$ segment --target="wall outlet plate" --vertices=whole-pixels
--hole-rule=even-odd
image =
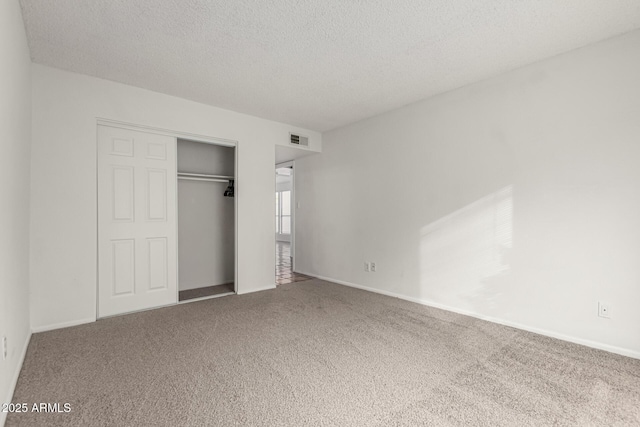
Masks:
[[[370,270],[370,266],[368,262],[365,262],[364,265],[364,270],[365,272],[369,272]]]
[[[610,304],[609,304],[605,302],[599,302],[598,305],[598,316],[604,318],[609,318],[611,317],[610,312]]]
[[[376,272],[376,264],[375,262],[371,262],[370,265],[370,271],[372,272]]]

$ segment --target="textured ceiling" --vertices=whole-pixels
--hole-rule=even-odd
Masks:
[[[640,0],[323,0],[147,0],[21,0],[33,62],[145,88],[244,113],[321,131],[338,127],[575,48],[640,27]]]

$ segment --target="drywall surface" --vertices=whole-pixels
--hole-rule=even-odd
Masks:
[[[578,50],[324,134],[322,155],[297,160],[295,178],[296,196],[300,206],[296,213],[296,266],[299,271],[470,314],[615,351],[640,357],[640,166],[640,54],[640,30]],[[598,317],[598,302],[609,303],[610,319]],[[377,272],[364,272],[364,261],[376,262]]]
[[[179,269],[178,281],[179,291],[234,282],[235,264],[235,252],[234,241],[235,235],[234,198],[223,196],[229,182],[178,180],[178,247]],[[178,172],[184,172],[228,176],[234,176],[234,148],[181,140],[177,144],[177,156]]]
[[[33,90],[33,112],[31,254],[32,328],[42,330],[96,320],[96,121],[101,118],[192,134],[237,141],[238,165],[236,187],[238,210],[238,293],[245,293],[274,287],[274,185],[275,144],[288,144],[289,132],[302,132],[309,135],[313,150],[320,150],[321,137],[318,133],[209,106],[154,92],[34,64],[32,68]]]
[[[179,270],[178,279],[179,291],[234,282],[235,262],[234,235],[234,199],[222,196],[228,184],[217,182],[178,180],[178,246]]]
[[[235,176],[235,149],[232,147],[191,141],[182,139],[178,139],[177,144],[177,168],[178,172],[182,172],[228,176]]]
[[[0,158],[0,361],[0,403],[10,402],[30,333],[29,312],[29,210],[31,119],[31,63],[19,3],[15,1],[2,1],[0,5],[0,55],[2,62],[0,70],[0,145],[2,154]],[[7,337],[7,359],[3,361],[2,346],[2,337]],[[0,411],[0,425],[4,424],[6,414]]]

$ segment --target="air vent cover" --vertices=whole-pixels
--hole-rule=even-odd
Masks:
[[[309,145],[308,137],[295,134],[291,133],[290,136],[290,144],[292,145],[308,147]]]

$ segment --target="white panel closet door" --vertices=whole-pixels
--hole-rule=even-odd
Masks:
[[[176,208],[176,138],[99,125],[98,132],[98,318],[177,303]]]

